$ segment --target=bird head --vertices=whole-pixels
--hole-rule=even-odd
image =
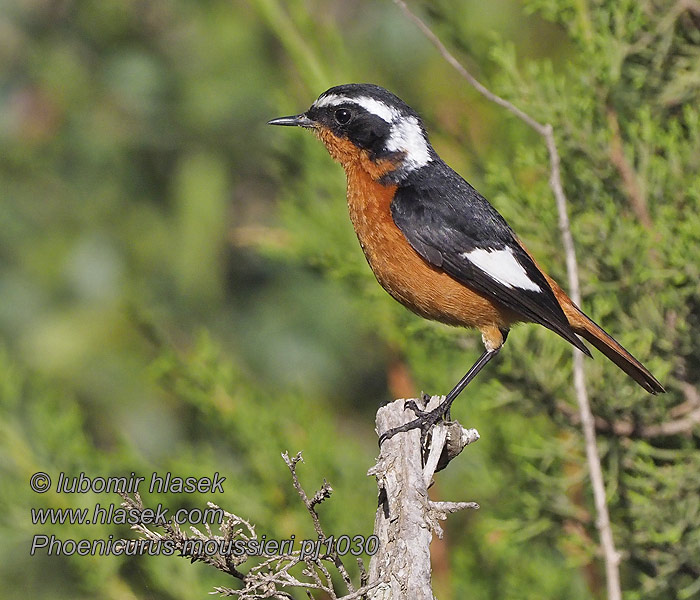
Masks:
[[[331,88],[322,94],[306,112],[298,115],[274,119],[268,122],[273,125],[296,126],[312,129],[322,141],[333,158],[339,162],[347,171],[358,168],[366,170],[373,178],[398,183],[410,173],[425,166],[435,158],[435,153],[429,143],[422,121],[415,111],[395,95],[381,87],[371,84],[347,84]]]

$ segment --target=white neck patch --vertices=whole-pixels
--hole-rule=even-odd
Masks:
[[[386,150],[392,152],[403,152],[405,155],[402,167],[405,171],[411,171],[425,166],[431,159],[428,143],[417,118],[413,116],[403,116],[401,112],[379,100],[366,96],[348,97],[332,94],[318,99],[313,106],[319,108],[344,104],[356,104],[391,125],[389,137],[386,144]]]
[[[431,159],[428,145],[418,121],[414,116],[404,117],[392,124],[390,135],[385,148],[390,151],[397,151],[405,153],[404,162],[404,169],[409,171],[417,169],[426,165]]]

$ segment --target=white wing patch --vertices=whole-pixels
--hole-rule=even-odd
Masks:
[[[521,289],[542,292],[541,287],[529,278],[524,268],[516,259],[511,248],[507,248],[499,250],[488,250],[478,248],[469,252],[465,252],[461,255],[498,282],[510,288],[516,287]]]
[[[422,167],[431,161],[429,147],[423,131],[417,119],[412,116],[403,116],[401,112],[379,100],[366,96],[348,97],[332,94],[320,98],[314,103],[314,107],[319,108],[344,104],[356,104],[372,114],[380,118],[391,125],[390,133],[385,148],[391,152],[401,152],[405,153],[403,168],[408,172]]]

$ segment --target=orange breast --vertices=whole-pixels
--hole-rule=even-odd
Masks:
[[[505,327],[518,319],[513,313],[495,305],[477,292],[458,282],[441,270],[430,265],[412,248],[391,217],[390,206],[396,187],[379,184],[359,162],[345,165],[348,179],[347,197],[350,217],[362,248],[370,266],[380,284],[397,300],[421,316],[449,324],[486,329]]]
[[[423,260],[393,221],[390,206],[397,186],[380,184],[378,180],[397,166],[391,160],[375,161],[347,139],[338,137],[326,128],[320,127],[314,130],[333,158],[344,167],[347,177],[347,196],[350,218],[368,262],[378,281],[394,298],[419,315],[448,324],[480,328],[486,347],[497,348],[503,341],[500,330],[521,319],[513,312],[495,305],[489,300]]]

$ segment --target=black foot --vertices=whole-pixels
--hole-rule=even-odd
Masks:
[[[419,409],[414,400],[410,400],[405,403],[404,407],[410,409],[416,414],[417,418],[401,426],[386,431],[379,439],[379,446],[398,433],[405,432],[415,429],[420,429],[421,433],[420,443],[422,448],[425,449],[425,442],[428,434],[435,425],[446,417],[449,418],[449,410],[450,406],[445,402],[441,403],[438,407],[430,411],[426,411]],[[427,402],[431,398],[427,394],[423,394],[423,400]]]
[[[414,400],[410,400],[405,403],[405,408],[411,408],[416,415],[420,416],[427,413],[424,411],[417,408]],[[426,393],[422,393],[421,398],[426,407],[431,399],[431,395]],[[444,418],[446,422],[451,420],[450,414],[450,410],[451,402],[444,413]]]

